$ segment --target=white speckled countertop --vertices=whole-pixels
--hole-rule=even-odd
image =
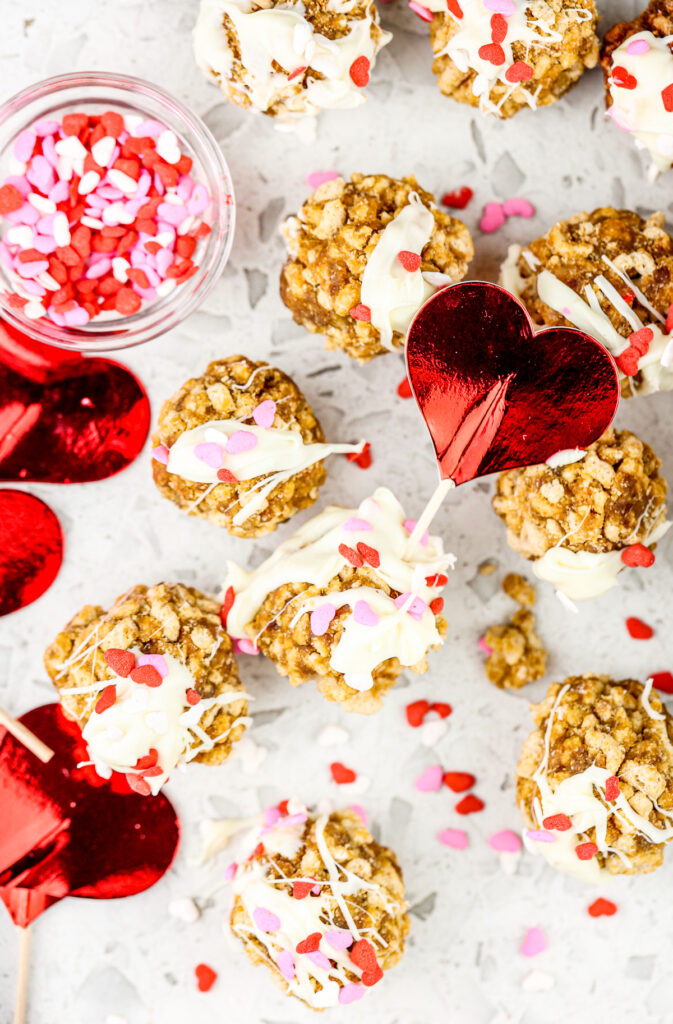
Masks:
[[[425,677],[404,676],[374,718],[347,716],[309,686],[294,691],[263,659],[241,658],[241,677],[255,696],[253,738],[267,753],[257,767],[239,754],[218,770],[200,766],[174,777],[167,788],[184,821],[184,844],[173,871],[147,894],[116,902],[64,901],[35,923],[28,1024],[308,1024],[313,1014],[280,994],[262,968],[253,968],[224,932],[227,893],[220,883],[226,856],[204,868],[193,868],[198,822],[209,815],[245,815],[292,793],[311,801],[343,798],[329,775],[328,762],[339,759],[372,780],[362,796],[377,834],[396,850],[403,866],[412,912],[412,929],[405,959],[362,1003],[328,1013],[334,1024],[551,1024],[555,1022],[664,1024],[673,1018],[672,923],[668,897],[673,859],[653,875],[615,882],[604,892],[619,905],[617,916],[593,920],[585,909],[597,894],[526,854],[508,866],[486,844],[493,830],[518,827],[512,780],[519,748],[531,725],[526,703],[544,692],[545,682],[512,696],[486,682],[476,641],[486,625],[502,619],[512,606],[496,589],[503,570],[521,567],[489,505],[490,482],[460,487],[439,515],[438,525],[458,563],[447,589],[448,641]],[[398,0],[381,9],[395,40],[381,55],[364,108],[323,116],[315,142],[307,147],[226,103],[192,63],[190,40],[197,0],[19,0],[5,4],[0,52],[0,97],[53,73],[93,68],[137,74],[163,85],[202,114],[224,148],[236,184],[239,226],[229,267],[202,310],[171,335],[129,353],[125,361],[144,379],[154,406],[213,358],[237,351],[273,361],[298,379],[332,439],[370,438],[375,459],[369,472],[334,458],[320,501],[358,502],[378,484],[390,485],[414,516],[435,484],[431,449],[414,405],[396,398],[402,362],[393,355],[364,368],[322,349],[320,340],[297,329],[279,299],[276,282],[283,251],[276,226],[306,196],[306,173],[327,169],[413,173],[436,194],[469,183],[477,196],[464,215],[479,249],[470,276],[492,276],[510,241],[533,238],[562,216],[608,204],[670,211],[671,174],[650,186],[640,157],[604,118],[601,76],[594,71],[559,105],[497,124],[440,96],[433,83],[426,27]],[[57,582],[42,600],[0,622],[0,702],[18,714],[53,697],[41,665],[42,649],[60,626],[85,602],[107,604],[132,583],[174,578],[207,589],[217,589],[228,556],[255,562],[294,526],[258,543],[237,542],[207,523],[186,518],[157,495],[150,482],[147,449],[132,468],[110,481],[84,486],[30,488],[53,506],[67,529],[67,557]],[[539,627],[551,654],[547,681],[587,670],[640,677],[673,666],[670,613],[673,566],[673,532],[661,546],[651,573],[625,573],[621,587],[573,617],[547,590],[539,603]],[[673,480],[670,393],[625,404],[617,418],[652,443]],[[473,771],[486,810],[463,820],[449,791],[419,795],[412,784],[425,767],[441,762],[446,769]],[[446,733],[431,749],[405,724],[404,704],[427,696],[454,705]],[[476,224],[485,201],[523,195],[538,208],[534,222],[512,221],[499,233],[481,237]],[[0,1022],[11,1018],[17,945],[8,917],[0,912]],[[204,910],[199,922],[187,926],[168,915],[169,901],[193,896]],[[549,949],[533,960],[523,958],[518,947],[530,926],[543,928]],[[326,722],[344,725],[351,739],[341,747],[324,749],[314,741]],[[627,637],[624,618],[636,613],[656,628],[654,640],[641,644]],[[466,828],[471,847],[460,853],[440,845],[436,833],[445,826]],[[220,975],[210,994],[197,993],[192,969],[203,960]],[[601,0],[606,22],[637,13],[638,0]],[[476,577],[476,565],[489,556],[500,562],[496,577]],[[549,991],[532,992],[536,978],[523,982],[534,971],[542,971]]]

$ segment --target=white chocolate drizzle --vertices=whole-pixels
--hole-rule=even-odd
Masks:
[[[648,151],[652,159],[651,178],[670,168],[673,161],[673,96],[669,101],[667,110],[662,93],[673,84],[673,36],[659,37],[648,31],[641,31],[628,37],[612,54],[609,90],[612,103],[606,113],[619,129],[632,134],[637,146]]]

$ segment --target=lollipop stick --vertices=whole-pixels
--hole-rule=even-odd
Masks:
[[[5,727],[9,732],[41,761],[46,764],[53,756],[53,751],[34,734],[20,722],[8,714],[4,709],[0,707],[0,725]]]
[[[418,543],[430,525],[445,498],[451,489],[455,487],[454,481],[450,479],[442,479],[439,483],[416,524],[409,538],[403,554],[404,559],[408,560],[415,550]]]
[[[14,1016],[14,1024],[25,1024],[26,1019],[27,989],[29,967],[30,933],[29,926],[18,929],[20,935],[19,942],[19,955]]]

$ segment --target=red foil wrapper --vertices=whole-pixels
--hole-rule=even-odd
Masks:
[[[613,358],[599,342],[574,328],[548,328],[536,333],[527,311],[517,299],[500,286],[483,282],[464,282],[436,292],[419,311],[411,325],[406,342],[407,371],[415,397],[434,444],[441,477],[459,484],[498,471],[542,463],[561,450],[587,447],[603,433],[615,415],[620,396],[618,371]]]
[[[60,524],[56,516],[44,502],[25,492],[16,490],[0,489],[0,615],[4,615],[30,604],[45,592],[58,574],[63,559],[63,539]]]

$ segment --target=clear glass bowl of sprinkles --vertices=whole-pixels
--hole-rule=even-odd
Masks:
[[[0,107],[0,318],[38,342],[82,352],[97,352],[139,345],[172,329],[199,306],[220,275],[229,257],[234,235],[235,209],[231,176],[222,151],[201,119],[157,86],[129,76],[94,72],[83,72],[49,78],[22,91]]]

